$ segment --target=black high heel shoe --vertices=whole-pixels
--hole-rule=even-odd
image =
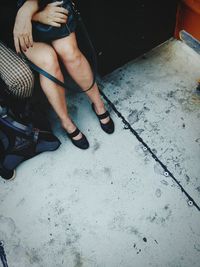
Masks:
[[[73,144],[77,147],[81,149],[85,149],[89,148],[89,143],[87,139],[83,133],[82,132],[82,136],[81,139],[76,140],[72,139],[77,136],[78,136],[79,133],[81,133],[79,129],[77,127],[76,130],[74,132],[70,133],[67,132],[68,137],[70,138]]]
[[[107,110],[105,113],[101,114],[97,114],[95,110],[94,103],[91,104],[93,105],[91,105],[94,112],[98,118],[102,129],[103,131],[109,134],[112,134],[114,131],[114,123],[111,117],[110,116],[109,112]],[[111,119],[106,123],[102,123],[101,120],[106,118],[108,117]]]

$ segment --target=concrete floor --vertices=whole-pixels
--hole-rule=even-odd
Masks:
[[[0,181],[0,238],[4,243],[9,267],[150,267],[200,267],[200,181],[200,99],[193,93],[200,75],[200,57],[191,49],[179,41],[169,40],[168,42],[140,58],[117,70],[100,81],[103,91],[117,109],[137,132],[153,152],[172,173],[174,177],[165,177],[163,169],[131,132],[120,118],[109,108],[116,125],[116,133],[110,137],[101,131],[96,118],[83,95],[69,97],[70,111],[74,120],[87,136],[91,145],[89,150],[83,152],[74,147],[62,131],[54,114],[50,114],[55,132],[62,142],[62,146],[55,152],[44,153],[18,167],[16,180],[9,182]],[[188,206],[190,196],[196,205]],[[186,192],[182,192],[178,183],[182,186]]]

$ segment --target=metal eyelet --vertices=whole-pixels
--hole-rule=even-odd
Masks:
[[[147,151],[147,149],[144,145],[143,150],[143,151]]]
[[[169,175],[169,174],[166,170],[164,173],[165,178],[166,177],[170,176]]]
[[[189,206],[193,206],[194,204],[192,200],[189,200],[188,203]]]

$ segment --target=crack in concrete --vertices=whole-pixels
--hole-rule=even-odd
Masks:
[[[193,206],[193,205],[198,209],[196,210],[200,211],[200,207],[192,197],[181,184],[175,177],[165,164],[159,159],[153,151],[145,142],[139,135],[136,130],[134,130],[130,124],[125,118],[118,110],[112,101],[105,95],[101,89],[100,88],[100,93],[104,99],[110,106],[117,115],[120,119],[121,118],[123,123],[124,123],[126,130],[128,129],[137,139],[143,146],[151,155],[154,160],[163,168],[165,174],[168,174],[164,176],[170,176],[178,186],[188,199],[188,206]]]

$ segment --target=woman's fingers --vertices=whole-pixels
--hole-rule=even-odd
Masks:
[[[55,16],[60,18],[67,19],[68,15],[69,14],[58,13],[60,12],[55,12],[54,14]]]
[[[61,27],[61,23],[54,22],[50,22],[49,25],[56,27]]]
[[[30,47],[33,47],[33,37],[31,33],[29,36],[29,39]]]
[[[67,20],[68,16],[65,14],[60,13],[56,13],[56,17],[59,18],[66,20]]]
[[[30,47],[29,36],[27,35],[25,35],[23,39],[24,39],[24,42],[27,49]]]
[[[68,15],[69,11],[68,13],[68,10],[62,7],[54,7],[54,11],[60,13],[62,13]]]
[[[51,3],[48,5],[55,6],[61,6],[63,3],[63,1],[57,1],[52,3]]]
[[[25,52],[28,48],[32,46],[32,44],[30,40],[28,35],[25,35],[22,34],[14,36],[14,42],[15,48],[17,53],[21,53],[19,52],[23,51]]]
[[[18,12],[16,17],[13,31],[14,41],[14,42],[17,54],[18,53],[21,51],[26,51],[32,44],[33,43],[32,38],[32,26],[31,19],[24,18],[22,17],[20,12]]]
[[[26,47],[24,36],[21,35],[19,38],[19,43],[21,48],[25,53],[27,49],[27,45]]]
[[[53,8],[56,12],[62,13],[67,15],[68,14],[68,10],[60,6],[63,4],[63,1],[57,1],[49,4],[48,5],[49,8]]]
[[[18,37],[14,37],[14,43],[17,54],[21,52],[20,48],[19,41]]]
[[[58,22],[63,24],[67,23],[67,19],[68,17],[66,15],[58,13],[56,13],[55,18],[54,16],[53,21]]]
[[[54,22],[61,24],[62,24],[66,23],[66,19],[58,18],[54,18]]]
[[[63,24],[67,23],[68,15],[68,10],[60,6],[63,2],[62,1],[59,1],[48,4],[43,10],[42,10],[35,15],[36,18],[35,19],[41,23],[48,25],[49,25],[56,27],[60,27],[62,23]]]

